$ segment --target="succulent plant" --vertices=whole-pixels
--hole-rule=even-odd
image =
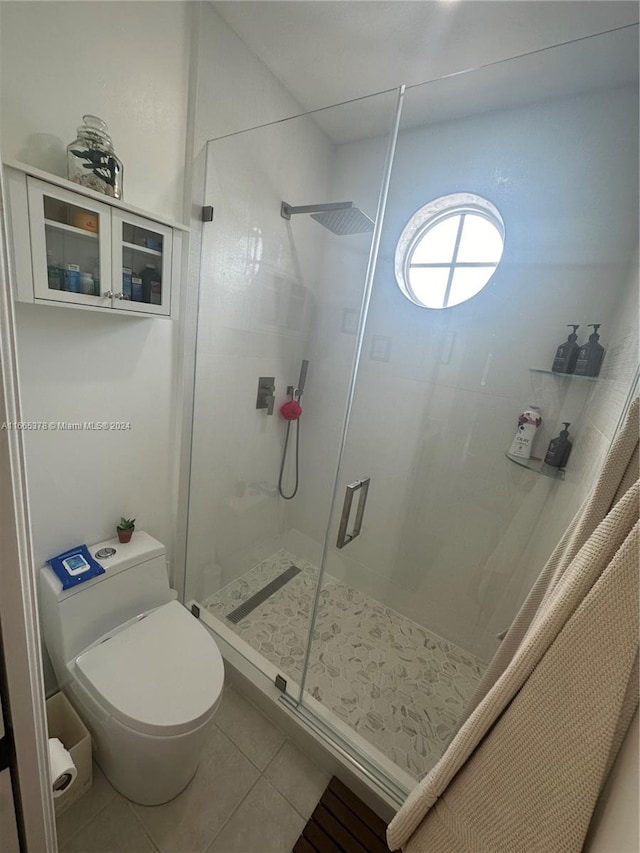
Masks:
[[[135,519],[126,519],[122,516],[118,525],[117,525],[119,529],[124,530],[133,530],[135,526]]]

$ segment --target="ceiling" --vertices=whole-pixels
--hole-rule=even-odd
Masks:
[[[638,21],[638,3],[609,0],[535,0],[397,0],[393,3],[374,0],[310,0],[297,2],[274,0],[221,1],[213,4],[224,19],[306,109],[313,109],[401,85],[418,83],[447,74]]]
[[[639,22],[639,3],[613,0],[434,0],[297,0],[223,0],[213,3],[216,10],[307,111],[407,84],[414,85],[470,69],[479,69],[409,91],[406,102],[403,126],[415,126],[638,81],[638,27],[634,27],[517,59],[520,55]],[[385,133],[389,126],[391,96],[378,96],[348,109],[331,109],[316,116],[316,120],[336,143],[341,143]],[[478,67],[499,62],[488,69]]]

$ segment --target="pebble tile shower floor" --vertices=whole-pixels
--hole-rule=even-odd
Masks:
[[[486,666],[485,662],[330,575],[324,575],[306,690],[409,774],[419,778],[429,771],[443,752]],[[281,549],[204,601],[204,606],[290,678],[300,682],[313,596],[318,575],[317,567]],[[235,625],[225,618],[230,612],[293,564],[302,571]]]

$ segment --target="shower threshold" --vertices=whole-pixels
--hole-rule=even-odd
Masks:
[[[486,666],[482,660],[336,578],[325,573],[305,691],[411,776],[419,779],[434,766],[447,745]],[[314,565],[289,552],[281,549],[205,600],[201,605],[289,678],[300,683],[312,603],[319,571]],[[301,570],[235,624],[225,618],[293,565]]]

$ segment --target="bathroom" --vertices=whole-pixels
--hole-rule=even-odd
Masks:
[[[3,3],[0,12],[0,136],[3,163],[17,162],[64,178],[67,146],[86,112],[104,118],[124,167],[124,201],[154,216],[188,227],[169,319],[124,317],[15,301],[13,308],[22,421],[128,423],[124,431],[44,431],[23,436],[33,572],[72,545],[110,540],[121,515],[166,545],[172,585],[217,639],[236,696],[282,724],[304,726],[313,759],[322,764],[324,747],[335,761],[394,810],[438,759],[477,680],[540,571],[594,482],[632,390],[637,368],[637,5],[632,3],[449,3]],[[314,603],[319,632],[331,630],[355,603],[387,609],[407,632],[428,632],[453,655],[465,655],[464,690],[439,717],[442,734],[426,740],[416,731],[398,739],[377,706],[365,707],[357,671],[393,659],[391,636],[370,650],[372,659],[351,673],[323,653],[331,638],[306,642]],[[504,256],[488,288],[451,310],[422,309],[404,296],[394,277],[395,245],[413,213],[436,198],[469,191],[494,203],[504,223]],[[542,476],[506,458],[522,409],[539,404],[543,421],[535,440],[538,457],[568,421],[574,446],[565,474]],[[304,213],[283,220],[279,207],[349,201],[376,221],[402,83],[407,84],[380,230],[335,235]],[[581,345],[596,322],[607,353],[597,383],[544,374],[573,322]],[[283,612],[260,607],[234,626],[224,616],[291,564],[302,570],[269,600],[300,611],[285,655],[272,636]],[[296,429],[300,440],[298,493],[289,501],[278,496],[278,480],[286,427],[278,411],[297,384],[303,359],[309,361],[299,422],[292,422],[283,480],[285,495],[294,490]],[[339,549],[336,540],[346,485],[370,477],[360,536]],[[273,413],[255,407],[259,377],[274,378]],[[46,655],[43,676],[47,696],[58,688]],[[416,685],[404,684],[386,684],[415,702]],[[216,839],[211,827],[194,843],[203,850]],[[333,45],[315,66],[308,62],[322,44]],[[214,220],[202,222],[202,207],[211,205]],[[353,494],[352,529],[362,487]],[[277,673],[288,682],[283,692],[273,685]],[[163,850],[159,834],[143,830]]]

